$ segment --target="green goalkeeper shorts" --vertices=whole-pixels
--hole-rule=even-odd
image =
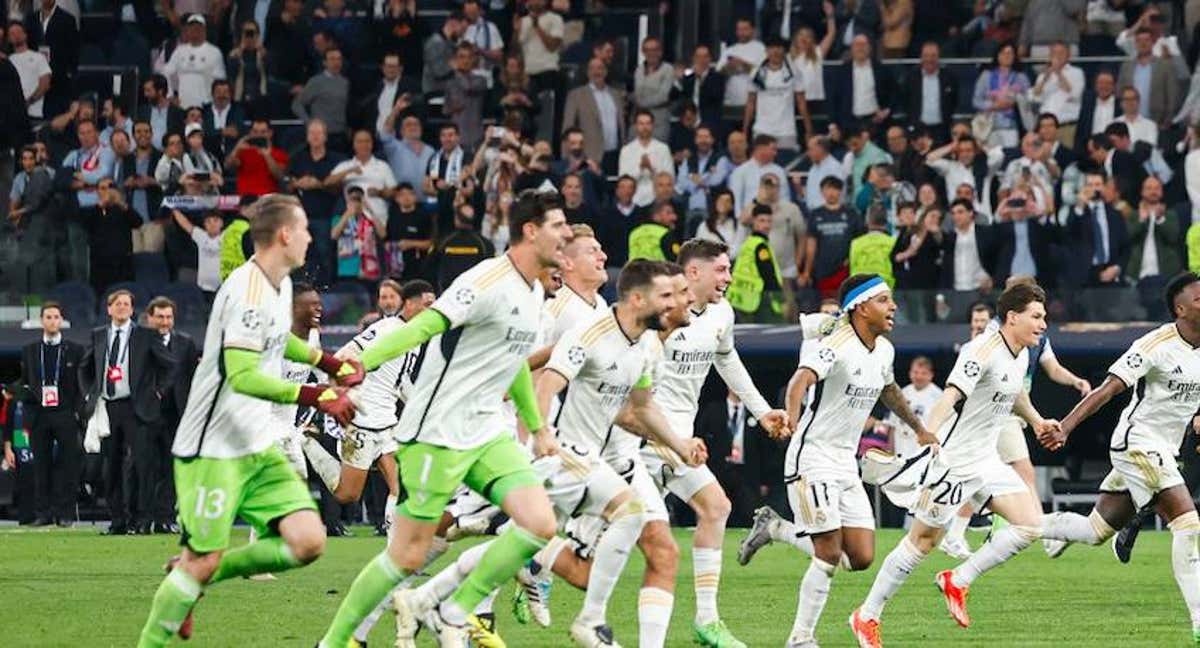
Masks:
[[[280,449],[275,445],[258,453],[231,459],[203,458],[175,459],[175,477],[180,522],[182,530],[182,543],[196,553],[208,553],[228,548],[233,523],[239,515],[263,537],[273,534],[272,522],[300,510],[316,510],[315,505],[305,483]]]
[[[438,520],[460,485],[465,485],[499,506],[509,492],[517,488],[543,484],[534,472],[527,456],[509,434],[502,434],[480,447],[467,450],[459,450],[418,442],[402,445],[397,453],[400,476],[405,496],[398,509],[401,514],[411,519],[428,522]]]

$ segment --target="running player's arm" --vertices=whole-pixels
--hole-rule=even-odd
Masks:
[[[1051,344],[1048,339],[1039,360],[1039,364],[1051,380],[1058,384],[1072,387],[1078,390],[1081,396],[1086,396],[1091,392],[1092,387],[1089,381],[1078,376],[1061,364],[1053,350]]]
[[[645,438],[656,441],[674,451],[690,466],[697,466],[707,462],[707,450],[702,440],[694,437],[683,438],[673,432],[668,421],[654,402],[651,389],[652,381],[649,374],[644,374],[635,385],[629,396],[628,403],[632,417],[638,422],[629,431]]]
[[[380,337],[363,351],[360,357],[363,368],[367,371],[373,371],[388,361],[400,357],[410,350],[447,331],[450,327],[450,319],[438,309],[436,303],[401,326]]]
[[[534,371],[542,369],[548,362],[551,356],[554,346],[550,345],[536,351],[528,357],[528,364],[530,369]]]
[[[798,367],[789,381],[786,392],[785,403],[788,425],[780,437],[787,437],[795,429],[803,412],[803,400],[809,389],[824,380],[841,359],[835,349],[827,343],[827,339],[805,340],[801,345]]]
[[[723,331],[718,341],[718,346],[714,360],[714,365],[718,373],[730,390],[734,392],[745,405],[748,411],[763,424],[764,429],[778,433],[778,428],[787,424],[788,418],[783,411],[773,409],[757,389],[751,377],[745,367],[734,345],[732,321]]]
[[[1108,368],[1108,375],[1102,384],[1082,399],[1061,422],[1061,428],[1057,434],[1038,439],[1048,449],[1055,450],[1061,448],[1065,443],[1068,436],[1084,421],[1100,409],[1114,397],[1137,384],[1143,380],[1157,360],[1157,355],[1147,343],[1157,334],[1157,330],[1148,334],[1136,342]]]
[[[1052,435],[1061,428],[1059,422],[1051,419],[1044,419],[1032,404],[1028,391],[1022,390],[1018,395],[1014,403],[1013,409],[1016,414],[1030,424],[1035,433],[1039,438]]]
[[[542,432],[545,427],[544,418],[540,410],[538,397],[537,397],[530,367],[527,362],[519,370],[508,392],[524,427],[536,434]]]
[[[321,370],[340,385],[348,387],[361,383],[364,373],[362,366],[356,359],[342,359],[319,348],[310,346],[306,341],[289,332],[285,348],[285,358],[295,362],[307,364]]]
[[[937,437],[929,431],[911,409],[908,400],[904,395],[900,387],[895,382],[891,382],[882,389],[879,400],[897,417],[915,433],[918,443],[925,445],[937,444]]]

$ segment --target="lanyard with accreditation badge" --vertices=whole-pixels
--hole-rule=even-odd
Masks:
[[[132,332],[132,328],[122,342],[122,347],[114,363],[112,362],[111,353],[111,349],[106,353],[107,377],[109,381],[115,385],[124,379],[122,365],[127,357],[130,341],[128,338]],[[119,328],[114,334],[118,335],[122,334]]]
[[[40,362],[42,381],[42,396],[41,403],[42,407],[56,407],[60,404],[59,393],[59,381],[62,365],[62,341],[54,347],[56,347],[56,353],[55,372],[53,380],[50,384],[46,381],[45,358],[46,343],[41,345]]]

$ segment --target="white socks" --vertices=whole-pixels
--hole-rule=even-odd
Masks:
[[[694,586],[696,605],[696,615],[694,620],[697,625],[704,626],[719,620],[719,615],[717,605],[717,599],[722,563],[722,554],[721,549],[694,547],[693,554]]]
[[[860,616],[865,620],[879,620],[886,603],[899,589],[911,573],[927,556],[919,551],[906,535],[897,547],[890,552],[883,562],[869,593],[860,610]]]
[[[791,522],[782,519],[778,519],[771,522],[768,528],[772,540],[778,542],[786,543],[795,547],[804,553],[809,556],[813,556],[815,550],[811,538],[807,535],[803,533]]]
[[[1087,517],[1072,512],[1056,512],[1044,515],[1042,519],[1042,538],[1094,545],[1098,545],[1116,533],[1095,510]]]
[[[304,454],[308,459],[318,476],[330,492],[335,492],[340,482],[341,462],[331,454],[315,439],[306,435],[301,443]]]
[[[946,537],[961,540],[965,540],[965,532],[970,522],[972,516],[969,512],[966,516],[956,515],[952,520],[947,530]]]
[[[395,519],[395,511],[398,499],[397,495],[389,493],[386,498],[385,504],[384,521],[387,528],[387,532],[388,544],[390,545],[393,539],[396,530]]]
[[[660,648],[664,646],[674,602],[673,594],[659,588],[651,587],[644,587],[640,590],[638,607],[639,629],[639,648]]]
[[[953,570],[952,578],[955,585],[961,587],[968,586],[983,573],[1005,562],[1030,545],[1041,537],[1041,527],[1033,527],[1010,525],[993,534],[991,540],[986,543],[961,565]]]
[[[1195,511],[1178,516],[1169,523],[1172,534],[1171,564],[1174,575],[1190,614],[1193,629],[1200,628],[1200,556],[1197,549],[1197,538],[1200,534],[1200,519]]]
[[[565,538],[556,535],[548,541],[546,545],[533,557],[533,561],[541,568],[534,576],[540,579],[550,580],[553,575],[553,568],[556,561],[563,549],[567,547],[568,542]]]
[[[813,639],[815,627],[827,600],[833,575],[836,567],[814,557],[800,584],[796,616],[789,641],[809,641]]]
[[[625,502],[614,511],[610,522],[597,543],[582,610],[579,615],[579,619],[587,619],[592,626],[606,622],[606,607],[618,579],[626,564],[631,550],[636,544],[644,523],[642,507],[639,501],[631,499]]]

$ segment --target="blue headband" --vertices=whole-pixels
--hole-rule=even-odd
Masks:
[[[848,313],[856,306],[868,300],[874,296],[889,289],[885,281],[877,275],[851,290],[846,296],[842,304],[842,311]]]

